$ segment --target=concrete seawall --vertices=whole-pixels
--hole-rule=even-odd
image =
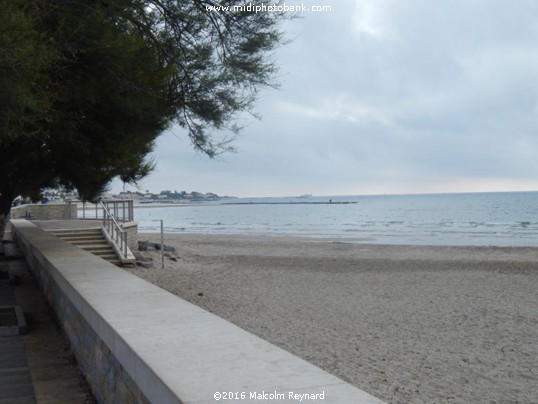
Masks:
[[[48,204],[29,204],[17,206],[12,208],[10,214],[11,219],[30,218],[37,218],[41,220],[50,220],[73,219],[77,219],[77,203],[70,204],[53,202]]]
[[[221,400],[245,403],[272,402],[295,403],[301,401],[325,403],[381,403],[378,399],[277,347],[212,314],[53,236],[25,220],[13,220],[13,233],[19,247],[40,283],[49,302],[55,311],[73,347],[78,360],[98,402],[179,403],[215,403]]]

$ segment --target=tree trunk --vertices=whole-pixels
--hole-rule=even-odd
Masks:
[[[11,197],[2,193],[1,195],[0,193],[0,239],[3,237],[5,225],[6,224],[8,215],[11,209],[12,203],[15,198],[16,197]]]
[[[13,201],[15,198],[15,196],[8,195],[4,193],[0,193],[0,215],[4,215],[6,218],[9,213],[10,212]]]

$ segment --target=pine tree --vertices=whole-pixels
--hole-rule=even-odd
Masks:
[[[265,86],[275,86],[274,75],[276,70],[270,52],[283,42],[278,23],[285,17],[283,13],[241,10],[242,1],[182,0],[0,0],[0,101],[0,214],[8,214],[13,199],[19,194],[37,196],[42,189],[58,184],[77,191],[84,200],[97,200],[113,178],[118,177],[125,182],[136,182],[150,172],[154,164],[147,158],[157,137],[172,124],[178,124],[185,129],[195,149],[211,157],[234,148],[230,142],[239,129],[234,123],[237,113],[251,110],[258,89]],[[215,138],[212,133],[228,130],[232,137]],[[210,7],[221,7],[220,11],[211,11]]]

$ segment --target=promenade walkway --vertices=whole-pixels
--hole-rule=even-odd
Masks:
[[[0,280],[0,306],[21,306],[30,332],[26,335],[0,336],[0,404],[36,404],[95,403],[85,381],[79,372],[75,362],[62,333],[59,329],[39,287],[29,270],[23,258],[14,256],[14,245],[10,245],[9,258],[4,255],[4,245],[0,245],[0,272],[4,273]],[[7,278],[7,274],[11,275],[12,282]]]
[[[0,336],[0,403],[12,403],[29,404],[36,403],[34,389],[26,356],[26,352],[24,344],[23,336],[16,335],[14,336]],[[13,288],[9,283],[7,278],[2,277],[0,280],[0,306],[15,306],[16,302]],[[0,272],[7,275],[9,263],[0,261]]]

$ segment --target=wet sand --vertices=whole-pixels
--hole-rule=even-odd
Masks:
[[[178,262],[165,259],[165,269],[161,269],[160,252],[151,251],[142,253],[155,259],[155,268],[134,268],[129,271],[193,303],[226,319],[390,403],[538,403],[538,249],[527,248],[397,246],[369,245],[295,238],[235,236],[175,235],[167,234],[164,242],[177,248]],[[158,241],[160,236],[153,234],[139,234],[139,239]]]

